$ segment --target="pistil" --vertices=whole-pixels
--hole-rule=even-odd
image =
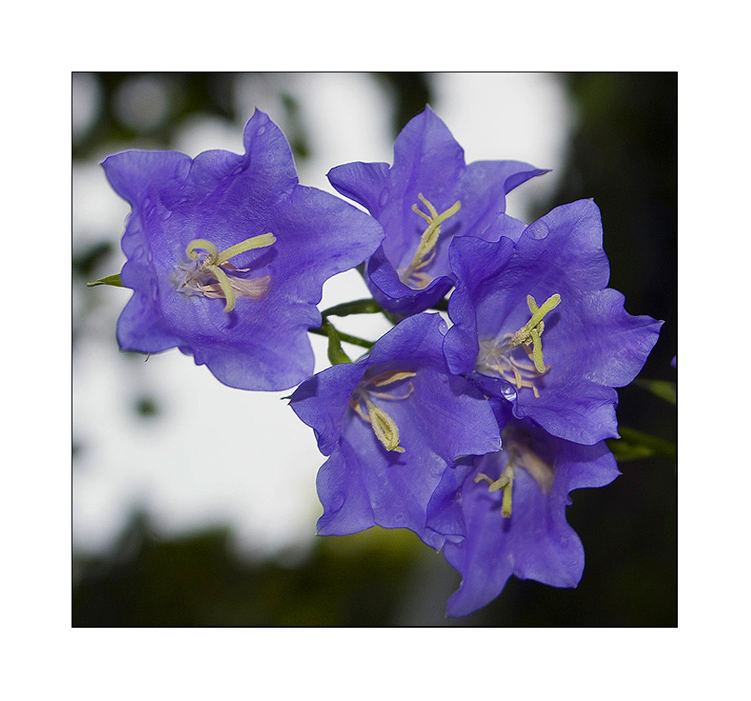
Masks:
[[[417,281],[417,289],[421,289],[427,286],[431,280],[430,276],[422,270],[435,259],[437,242],[440,235],[440,224],[459,211],[461,205],[460,201],[455,202],[452,206],[440,214],[429,200],[419,193],[418,198],[427,209],[427,213],[421,210],[416,203],[412,206],[412,210],[426,221],[428,225],[422,234],[418,247],[409,265],[405,268],[399,271],[400,280],[406,284],[411,280]]]
[[[556,293],[550,296],[539,308],[532,294],[527,296],[527,302],[531,315],[529,321],[513,334],[506,334],[499,343],[495,341],[482,341],[476,364],[479,371],[488,370],[496,373],[504,379],[514,384],[517,389],[527,388],[531,389],[535,397],[539,398],[539,392],[534,381],[547,372],[550,366],[545,365],[543,356],[541,339],[544,328],[544,316],[561,304],[561,296]],[[516,358],[513,353],[520,346],[527,355],[527,360]]]
[[[186,254],[192,261],[200,262],[200,266],[185,271],[184,279],[180,281],[180,286],[196,291],[208,297],[223,297],[225,301],[224,311],[228,313],[233,310],[236,302],[236,295],[253,298],[261,298],[268,288],[269,277],[247,280],[227,275],[226,269],[239,272],[247,272],[248,269],[236,269],[228,260],[233,257],[250,250],[272,246],[277,238],[271,233],[261,235],[249,238],[220,252],[214,243],[206,239],[193,239],[186,248]],[[207,284],[199,278],[209,276],[217,280],[216,284]]]
[[[549,462],[538,454],[534,448],[534,442],[529,435],[515,427],[507,427],[502,433],[503,450],[495,455],[499,460],[502,456],[506,457],[506,464],[499,478],[494,480],[484,473],[478,473],[474,479],[474,483],[487,482],[489,492],[503,491],[501,507],[503,517],[510,518],[512,507],[512,493],[515,474],[521,469],[528,473],[537,484],[542,494],[547,495],[552,491],[555,473],[554,464]]]
[[[503,489],[502,503],[501,508],[503,517],[508,519],[511,515],[512,499],[512,495],[514,476],[514,463],[510,455],[505,467],[501,475],[497,480],[493,480],[484,473],[479,473],[474,479],[475,484],[483,481],[489,483],[488,492],[494,492]]]

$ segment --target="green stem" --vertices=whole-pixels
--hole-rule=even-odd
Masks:
[[[339,340],[368,349],[370,349],[374,344],[374,342],[354,336],[338,331]],[[309,332],[318,335],[329,337],[327,326],[331,322],[325,321],[321,327],[312,328],[308,329]]]
[[[340,335],[337,329],[330,323],[324,320],[322,326],[327,332],[329,341],[328,346],[328,357],[331,364],[334,365],[344,363],[352,363],[351,359],[342,348]]]
[[[381,306],[373,299],[361,299],[336,305],[327,309],[322,312],[322,316],[325,320],[329,316],[346,316],[354,314],[376,313],[380,313],[382,310]]]

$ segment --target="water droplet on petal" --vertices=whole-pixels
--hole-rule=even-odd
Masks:
[[[503,397],[509,401],[515,401],[517,397],[517,392],[515,388],[512,384],[504,382],[501,389],[501,393]]]
[[[257,135],[261,136],[262,135],[265,133],[266,129],[266,128],[264,125],[257,130]]]
[[[546,238],[550,232],[548,225],[541,218],[531,224],[524,230],[523,235],[536,240],[541,240]]]

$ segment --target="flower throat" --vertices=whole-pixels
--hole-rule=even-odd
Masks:
[[[531,389],[535,397],[539,397],[539,392],[535,384],[535,380],[545,374],[551,367],[544,363],[541,338],[545,327],[543,318],[560,304],[561,296],[557,292],[548,298],[539,308],[532,294],[527,296],[527,302],[531,315],[530,320],[515,333],[504,335],[499,343],[494,340],[481,341],[476,366],[480,372],[491,371],[514,385],[518,389],[527,388]],[[528,356],[525,360],[514,356],[514,351],[521,347]]]
[[[416,373],[408,371],[385,372],[363,382],[355,391],[350,400],[350,407],[365,421],[370,424],[376,437],[388,452],[402,453],[406,450],[400,445],[399,430],[397,424],[391,416],[374,402],[372,398],[377,398],[389,400],[405,400],[412,394],[415,386],[410,382],[406,393],[398,395],[380,391],[376,389],[390,385],[416,376]]]
[[[224,313],[234,310],[237,296],[260,300],[269,290],[270,276],[247,279],[233,274],[249,272],[250,268],[237,268],[229,262],[230,258],[250,250],[272,246],[277,239],[271,232],[261,235],[249,238],[220,252],[215,244],[208,240],[200,238],[191,240],[186,249],[189,260],[178,264],[174,280],[177,290],[187,294],[199,294],[211,298],[225,298]]]
[[[437,208],[419,192],[418,198],[427,209],[427,213],[421,210],[416,203],[412,206],[412,210],[426,221],[428,225],[422,234],[418,247],[409,265],[405,268],[399,270],[399,278],[404,284],[408,284],[416,289],[423,289],[430,283],[432,278],[423,270],[434,260],[436,253],[436,247],[440,233],[440,224],[458,212],[461,206],[460,201],[455,202],[451,207],[439,214]]]

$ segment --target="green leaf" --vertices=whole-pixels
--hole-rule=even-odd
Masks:
[[[639,379],[634,383],[649,391],[653,394],[670,403],[676,406],[677,400],[677,388],[676,383],[671,381]]]
[[[677,454],[675,444],[669,441],[620,425],[619,430],[621,439],[608,439],[607,444],[618,462],[653,456],[666,457],[674,460]]]
[[[99,285],[107,285],[119,287],[123,287],[119,273],[117,274],[111,275],[97,280],[86,283],[87,287],[91,287]]]
[[[340,334],[334,326],[328,322],[324,322],[324,326],[327,332],[329,341],[328,344],[328,358],[332,365],[353,362],[342,348]]]

